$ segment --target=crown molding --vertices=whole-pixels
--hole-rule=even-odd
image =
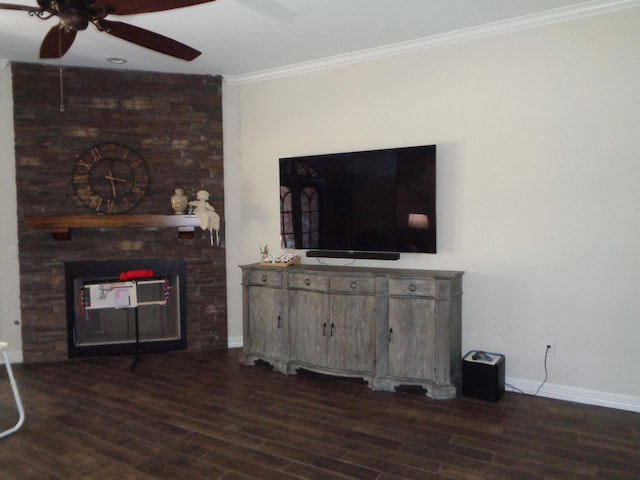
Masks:
[[[240,75],[223,75],[227,84],[234,85],[253,83],[312,72],[376,60],[390,57],[468,41],[501,35],[548,25],[640,6],[640,0],[594,0],[572,6],[554,9],[538,13],[431,36],[409,41],[319,59]]]
[[[9,65],[9,61],[8,59],[0,58],[0,70],[2,70],[8,66]]]

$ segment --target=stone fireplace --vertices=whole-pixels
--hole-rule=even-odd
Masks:
[[[178,259],[184,262],[185,294],[187,312],[184,339],[189,350],[227,348],[227,325],[222,142],[222,97],[220,77],[72,68],[63,68],[65,110],[60,113],[59,67],[31,64],[12,64],[18,221],[23,358],[25,362],[58,361],[69,359],[65,263],[90,261],[142,261],[150,259]],[[221,215],[220,245],[211,245],[208,233],[196,227],[193,237],[185,238],[177,227],[140,225],[112,229],[110,222],[85,228],[73,228],[69,240],[59,240],[48,229],[30,227],[27,220],[32,217],[79,216],[91,215],[99,219],[116,215],[99,215],[84,204],[73,191],[72,169],[79,156],[93,145],[112,142],[129,146],[145,159],[149,172],[149,186],[146,195],[135,209],[119,215],[173,215],[170,199],[176,188],[182,188],[191,200],[199,189],[210,192],[210,202]]]

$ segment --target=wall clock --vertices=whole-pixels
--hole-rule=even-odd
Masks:
[[[131,210],[141,202],[146,193],[149,186],[149,175],[146,163],[142,157],[131,148],[121,144],[113,143],[105,143],[91,147],[80,155],[73,168],[72,177],[73,190],[82,202],[97,213],[108,214],[117,214]]]

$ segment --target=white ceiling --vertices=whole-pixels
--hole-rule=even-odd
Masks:
[[[530,27],[640,5],[640,0],[451,0],[218,0],[210,3],[164,12],[108,18],[122,21],[166,35],[203,52],[201,56],[191,62],[175,59],[131,44],[90,27],[79,34],[70,50],[62,59],[62,65],[197,74],[218,74],[237,81],[349,62],[424,48],[437,44]],[[20,11],[0,10],[0,59],[24,62],[38,62],[39,45],[46,32],[56,23],[54,18],[44,21]],[[2,3],[37,6],[35,0],[6,0]],[[105,61],[109,56],[128,59],[125,65],[113,65]],[[42,61],[58,65],[57,60]]]

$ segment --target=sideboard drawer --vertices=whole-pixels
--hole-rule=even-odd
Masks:
[[[282,286],[282,273],[278,270],[249,270],[247,277],[248,281],[248,285],[260,285],[264,286],[277,288]]]
[[[289,273],[289,288],[300,289],[313,290],[328,291],[328,280],[330,278],[326,275],[319,275],[307,273]]]
[[[389,278],[389,295],[402,296],[424,296],[433,297],[436,293],[435,279],[396,278]]]
[[[375,277],[359,276],[332,276],[330,279],[330,291],[338,293],[349,293],[371,295],[375,294]]]

